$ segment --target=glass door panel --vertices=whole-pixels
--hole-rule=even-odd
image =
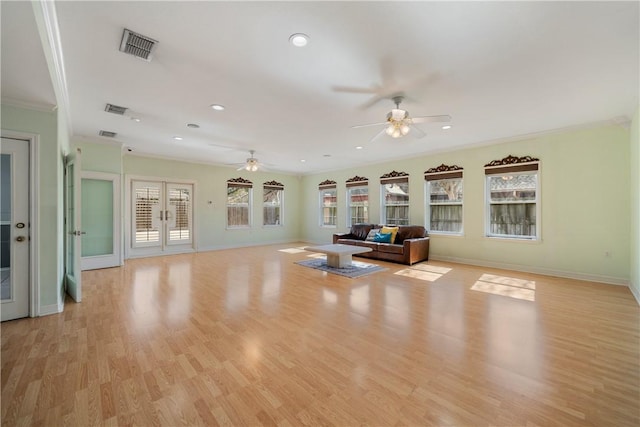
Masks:
[[[112,181],[82,178],[82,208],[83,230],[86,234],[82,235],[82,257],[108,255],[113,254],[114,250],[113,228],[114,222],[113,193],[113,185]]]
[[[161,237],[162,229],[162,224],[164,217],[164,202],[162,198],[163,193],[162,188],[162,183],[153,182],[133,181],[133,217],[132,225],[133,247],[161,247],[162,243]]]
[[[192,237],[192,226],[191,222],[192,216],[192,185],[171,184],[167,184],[168,202],[166,218],[168,231],[167,238],[167,245],[191,243]]]

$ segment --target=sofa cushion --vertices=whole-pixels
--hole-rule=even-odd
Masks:
[[[377,248],[379,252],[387,253],[398,254],[402,255],[404,251],[404,247],[401,245],[396,244],[392,244],[380,243]]]
[[[375,234],[374,239],[373,241],[379,243],[391,243],[392,233],[381,233],[379,232]]]
[[[374,228],[370,230],[365,240],[368,241],[374,241],[376,234],[380,232],[380,229],[378,228]]]
[[[370,248],[373,250],[371,251],[377,251],[380,244],[375,242],[362,241],[358,241],[356,246],[360,246]]]
[[[344,239],[340,238],[342,239],[338,239],[337,243],[340,244],[344,244],[357,245],[358,241],[359,242],[361,241],[354,239]]]
[[[389,233],[391,234],[391,238],[389,242],[387,243],[395,243],[397,233],[398,233],[399,228],[398,226],[392,227],[387,226],[383,226],[381,229],[381,233]]]
[[[368,234],[373,227],[374,229],[374,224],[354,224],[351,228],[350,233],[354,235],[357,239],[361,240],[365,240],[366,239]]]
[[[427,233],[426,229],[422,226],[407,225],[409,226],[400,226],[394,242],[396,244],[403,244],[404,239],[419,238],[426,237]]]

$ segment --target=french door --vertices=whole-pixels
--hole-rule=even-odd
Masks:
[[[159,181],[131,180],[131,187],[130,256],[145,256],[166,253],[177,253],[193,250],[193,184],[178,183]]]

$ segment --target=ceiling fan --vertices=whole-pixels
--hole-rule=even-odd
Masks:
[[[259,162],[257,158],[254,157],[255,150],[249,150],[250,156],[250,157],[246,159],[246,163],[236,170],[241,171],[239,170],[246,170],[252,172],[258,171],[258,170],[263,168],[263,165]]]
[[[372,141],[381,135],[386,134],[394,138],[399,138],[405,136],[410,133],[417,138],[425,137],[426,133],[413,124],[424,123],[447,122],[451,120],[451,116],[447,115],[426,116],[416,117],[410,117],[409,112],[400,108],[400,104],[405,97],[399,95],[393,97],[392,100],[397,107],[393,109],[387,114],[387,120],[383,122],[360,125],[352,126],[352,128],[359,128],[371,126],[386,125],[383,130],[372,138]]]

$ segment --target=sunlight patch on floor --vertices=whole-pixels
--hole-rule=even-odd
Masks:
[[[293,248],[291,248],[281,249],[277,251],[293,254],[300,253],[305,252],[305,251],[304,247],[297,247]]]
[[[488,274],[483,274],[470,289],[473,290],[518,299],[530,301],[535,301],[535,281],[514,278]]]
[[[410,267],[399,271],[394,274],[417,279],[432,282],[437,280],[445,274],[451,271],[451,268],[435,266],[427,264],[417,264]]]

